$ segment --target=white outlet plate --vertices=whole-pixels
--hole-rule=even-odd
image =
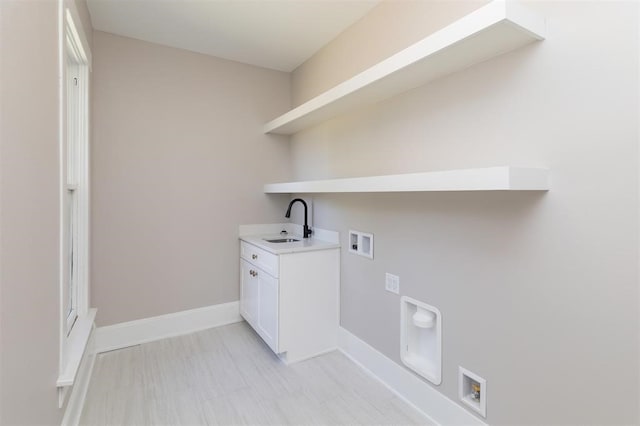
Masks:
[[[385,273],[385,290],[397,294],[399,294],[399,285],[400,285],[398,276],[389,273]]]

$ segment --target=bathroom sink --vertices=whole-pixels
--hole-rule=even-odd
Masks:
[[[277,239],[263,239],[266,241],[272,243],[282,243],[295,242],[299,241],[298,239],[288,238],[279,238]]]

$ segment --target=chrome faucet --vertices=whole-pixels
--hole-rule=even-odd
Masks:
[[[308,208],[306,203],[303,199],[297,198],[291,201],[286,212],[285,217],[290,218],[291,211],[292,205],[296,202],[301,202],[304,207],[304,221],[303,234],[303,238],[309,238],[312,232],[308,225]]]

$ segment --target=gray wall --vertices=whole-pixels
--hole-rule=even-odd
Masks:
[[[282,221],[286,207],[285,198],[264,196],[261,185],[269,181],[287,180],[290,176],[289,144],[282,137],[262,135],[262,124],[289,108],[289,74],[282,73],[100,32],[94,32],[93,110],[92,185],[91,305],[98,308],[98,325],[105,325],[238,300],[238,224]]]
[[[547,166],[552,170],[553,184],[549,193],[447,193],[322,195],[314,197],[314,218],[316,227],[339,230],[345,239],[349,228],[375,233],[375,257],[373,261],[342,252],[341,325],[399,363],[399,297],[384,291],[384,272],[399,274],[401,293],[438,307],[443,313],[443,384],[435,388],[457,402],[457,369],[460,364],[488,380],[488,421],[492,424],[638,424],[638,333],[638,3],[609,2],[532,2],[528,5],[548,17],[548,40],[492,60],[381,103],[364,108],[293,136],[291,145],[296,180],[505,165]],[[377,19],[377,8],[295,72],[293,99],[298,103],[335,84],[335,75],[345,78],[377,57],[356,52],[355,36],[368,41],[363,49],[376,50],[378,38],[405,37],[406,19],[395,19],[393,5],[383,4],[386,19]],[[466,5],[454,2],[434,2],[439,17],[454,18]],[[415,19],[428,19],[419,3],[400,4],[397,12],[406,18],[406,8],[416,7]],[[363,58],[357,66],[333,59],[342,57]],[[432,30],[442,25],[441,21],[424,25]]]
[[[2,0],[0,7],[0,425],[32,424],[60,424],[63,411],[58,408],[56,384],[59,358],[59,219],[58,60],[58,4],[54,1],[20,1]],[[83,19],[83,26],[92,32],[84,1],[66,3],[71,7],[77,7]]]

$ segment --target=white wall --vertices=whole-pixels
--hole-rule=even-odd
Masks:
[[[288,143],[282,137],[262,135],[262,124],[289,107],[289,78],[288,74],[100,32],[94,32],[93,108],[92,189],[92,305],[98,308],[97,324],[105,325],[238,300],[239,262],[237,232],[239,224],[281,222],[286,208],[285,198],[265,196],[262,192],[263,182],[288,179],[290,174]]]
[[[375,234],[375,259],[371,261],[342,251],[341,326],[399,363],[399,297],[384,291],[384,272],[400,275],[401,293],[439,307],[443,316],[443,384],[435,388],[457,401],[457,369],[460,364],[488,380],[488,422],[492,424],[638,424],[638,384],[638,112],[638,4],[617,2],[530,2],[529,7],[548,17],[548,39],[295,135],[291,140],[295,176],[299,180],[503,165],[547,166],[552,170],[552,189],[547,193],[342,194],[314,196],[314,218],[316,227],[339,230],[344,237],[350,227]],[[394,19],[394,2],[383,3],[386,19],[362,19],[294,73],[294,100],[298,103],[335,84],[336,68],[348,68],[341,77],[350,77],[358,67],[366,67],[376,55],[368,55],[357,66],[330,58],[350,57],[359,60],[352,34],[371,36],[367,49],[375,50],[377,38],[403,37],[406,21]],[[435,2],[439,16],[452,18],[465,7],[455,2]],[[402,3],[397,12],[406,17],[406,8],[423,6]],[[438,22],[424,26],[432,29],[442,26]],[[429,19],[416,11],[415,19]]]
[[[59,231],[59,154],[58,1],[36,1],[2,0],[0,4],[0,425],[59,425],[64,411],[58,408],[57,381],[59,356]],[[84,1],[64,1],[65,7],[74,8],[82,17],[83,32],[92,32]]]
[[[58,176],[57,4],[53,2],[25,2],[11,1],[1,3],[1,39],[0,152],[0,204],[2,211],[0,217],[0,273],[1,295],[0,316],[1,338],[0,399],[2,407],[0,424],[41,424],[59,422],[55,382],[58,370]]]

